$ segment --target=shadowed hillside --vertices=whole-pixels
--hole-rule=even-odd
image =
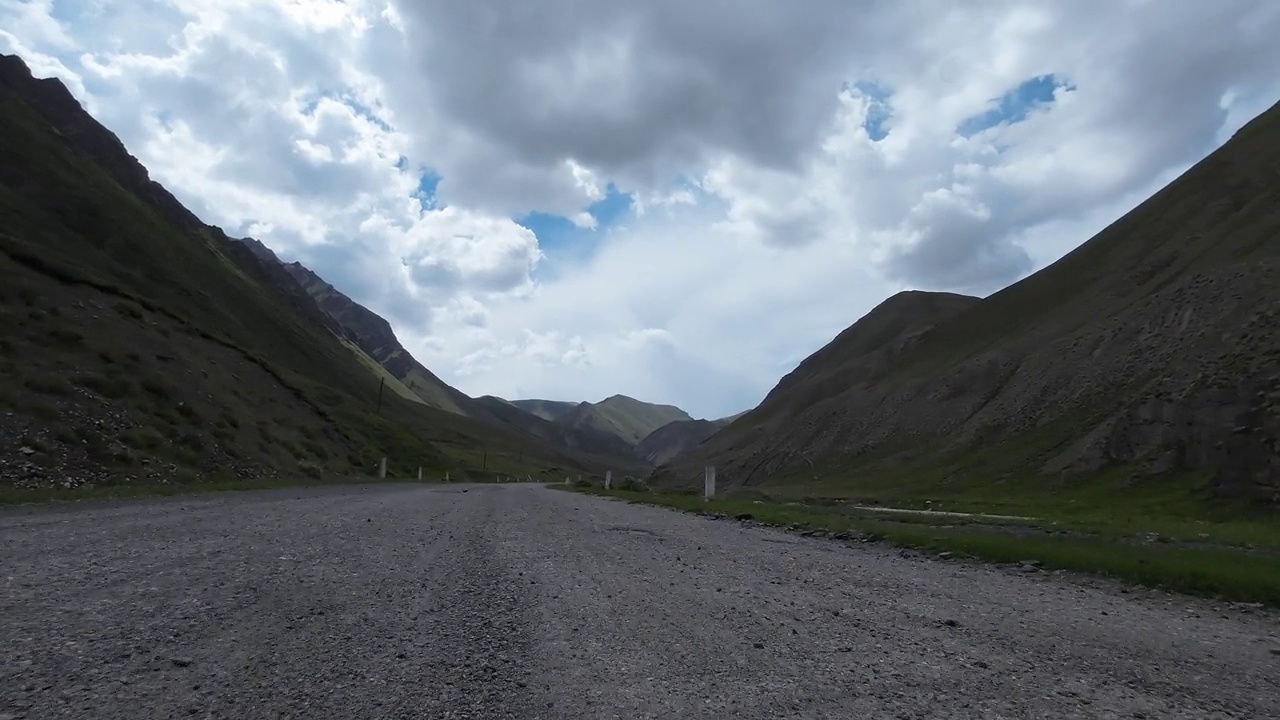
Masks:
[[[732,421],[730,417],[720,420],[708,420],[702,419],[674,421],[659,428],[648,435],[637,444],[635,450],[636,454],[651,464],[656,466],[665,463],[705,441]]]
[[[554,401],[535,399],[528,400],[516,400],[508,401],[513,405],[546,420],[555,421],[577,407],[578,403],[563,401]]]

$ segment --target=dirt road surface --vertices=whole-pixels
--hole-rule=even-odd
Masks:
[[[1030,573],[914,557],[886,546],[846,544],[533,486],[390,486],[225,494],[0,510],[0,719],[25,718],[1092,718],[1280,718],[1280,624],[1273,612]]]

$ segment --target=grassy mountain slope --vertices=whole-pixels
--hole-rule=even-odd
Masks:
[[[27,485],[102,483],[370,470],[384,453],[403,476],[421,464],[430,471],[519,472],[579,464],[575,457],[551,449],[530,435],[495,428],[386,393],[379,413],[375,412],[377,377],[333,333],[333,324],[315,310],[300,287],[290,288],[249,248],[199,221],[148,175],[115,136],[92,119],[58,80],[35,80],[18,57],[0,56],[0,408],[0,480]]]
[[[647,403],[622,395],[614,395],[598,403],[581,403],[556,419],[559,423],[582,430],[606,433],[619,438],[633,446],[650,433],[668,423],[678,420],[692,420],[690,416],[678,407]]]
[[[801,484],[855,493],[909,487],[937,493],[985,488],[994,494],[1090,482],[1112,489],[1154,483],[1189,489],[1195,497],[1234,496],[1280,506],[1280,266],[1280,105],[1264,113],[1177,180],[1058,262],[984,300],[929,294],[893,297],[798,367],[758,406],[700,447],[654,473],[658,483],[695,484],[704,464],[716,464],[724,484]]]

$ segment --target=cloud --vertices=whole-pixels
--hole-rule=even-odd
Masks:
[[[718,418],[746,408],[808,352],[833,338],[849,322],[845,309],[869,307],[901,287],[878,279],[869,267],[859,269],[856,253],[846,243],[823,243],[815,253],[798,253],[745,241],[727,232],[707,231],[715,216],[700,208],[681,206],[673,210],[654,210],[648,224],[618,230],[578,271],[537,287],[527,298],[509,296],[489,304],[489,324],[481,329],[441,325],[434,333],[452,338],[450,345],[432,345],[427,338],[409,333],[406,344],[432,367],[455,367],[460,388],[469,393],[528,394],[565,400],[600,400],[619,391],[652,401],[680,404],[696,415]],[[625,282],[627,276],[646,272],[641,282]],[[813,312],[817,306],[830,306],[831,312]],[[649,273],[657,265],[664,267],[662,273]]]
[[[813,149],[834,105],[850,50],[874,30],[873,14],[864,15],[848,3],[802,0],[785,7],[771,3],[703,2],[590,3],[579,0],[552,0],[535,5],[507,0],[495,3],[405,2],[399,7],[414,43],[407,82],[418,90],[395,99],[443,169],[442,193],[449,201],[515,214],[537,209],[568,214],[582,202],[562,166],[571,161],[635,187],[648,186],[685,171],[710,154],[725,152],[767,167],[794,167],[798,157]],[[484,174],[477,173],[477,160],[484,162]],[[542,189],[527,186],[542,179]]]
[[[434,0],[148,0],[62,4],[46,0],[0,0],[0,48],[21,53],[39,75],[57,75],[195,212],[235,234],[253,233],[288,259],[300,259],[344,291],[386,316],[426,364],[467,391],[596,399],[618,392],[676,404],[713,418],[751,406],[787,370],[887,295],[905,286],[985,294],[1064,254],[1203,155],[1280,96],[1279,4],[1265,0],[1173,4],[1134,0],[1017,4],[791,2],[538,2],[451,3]]]

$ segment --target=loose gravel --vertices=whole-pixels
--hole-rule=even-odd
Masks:
[[[1280,617],[1273,611],[1078,581],[1069,577],[922,558],[886,546],[844,543],[532,486],[391,485],[259,492],[0,510],[0,718],[851,718],[1280,718]]]

